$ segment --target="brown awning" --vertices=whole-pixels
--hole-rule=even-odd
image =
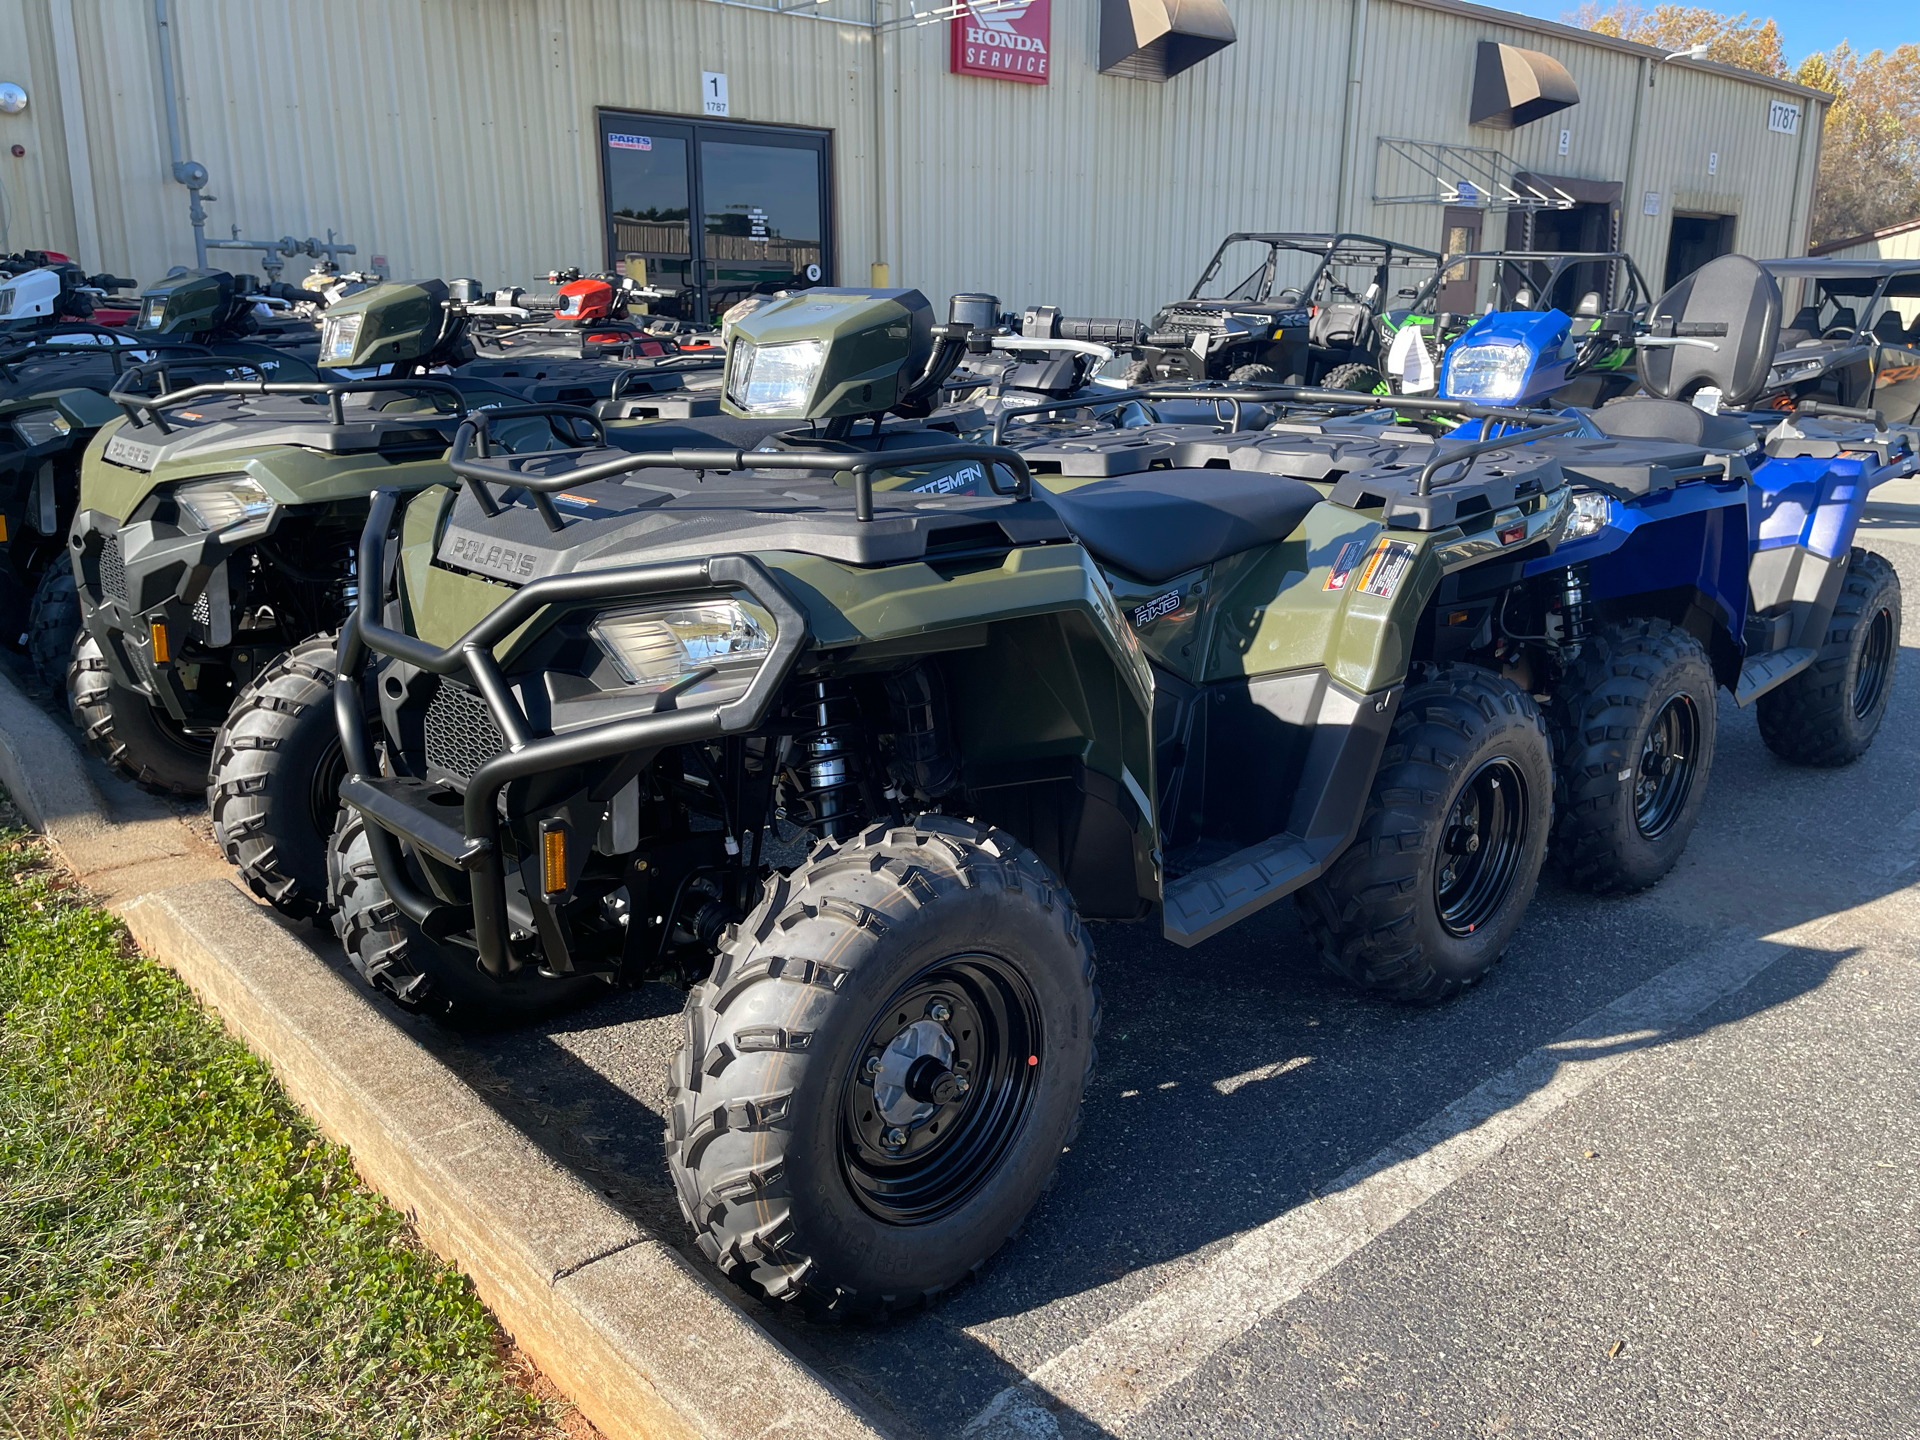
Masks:
[[[1221,0],[1101,0],[1100,73],[1163,82],[1231,44],[1237,39],[1235,27]]]
[[[1507,130],[1518,128],[1579,103],[1579,94],[1573,79],[1561,63],[1544,53],[1486,41],[1479,42],[1469,123]]]

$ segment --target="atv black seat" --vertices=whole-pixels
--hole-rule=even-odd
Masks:
[[[1852,307],[1839,307],[1833,317],[1823,329],[1821,333],[1825,336],[1841,330],[1854,331],[1858,328],[1857,312]]]
[[[1751,424],[1735,415],[1713,415],[1685,402],[1647,397],[1632,397],[1612,401],[1590,415],[1595,425],[1610,437],[1657,439],[1698,446],[1716,453],[1740,454],[1752,449],[1757,442]]]
[[[1687,399],[1697,388],[1718,388],[1729,408],[1745,408],[1765,390],[1778,343],[1782,302],[1777,282],[1769,272],[1744,255],[1725,255],[1711,261],[1663,294],[1651,310],[1649,335],[1641,340],[1640,371],[1644,389],[1663,399]]]
[[[1884,343],[1900,344],[1904,342],[1907,331],[1906,322],[1897,310],[1889,308],[1877,319],[1872,329],[1873,336]]]
[[[1149,583],[1157,583],[1225,557],[1286,538],[1322,498],[1309,484],[1284,478],[1219,469],[1157,471],[1096,481],[1075,487],[1048,491],[1049,504],[1070,532],[1096,559]]]

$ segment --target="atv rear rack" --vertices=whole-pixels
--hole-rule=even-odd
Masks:
[[[383,597],[378,583],[362,585],[355,610],[340,634],[334,704],[348,774],[341,786],[341,799],[365,815],[372,856],[382,882],[402,915],[433,933],[472,926],[482,968],[497,978],[518,967],[510,948],[505,874],[499,841],[501,791],[514,780],[630,753],[711,740],[758,729],[810,637],[805,616],[761,562],[746,555],[721,555],[698,561],[660,563],[543,578],[527,584],[448,647],[440,648],[379,623]],[[743,694],[731,701],[685,710],[674,708],[674,694],[710,671],[698,671],[662,693],[655,712],[560,735],[537,737],[501,672],[492,648],[543,609],[700,592],[745,592],[772,616],[775,629],[771,651]],[[484,702],[508,748],[482,764],[468,780],[457,830],[428,799],[424,782],[381,776],[357,678],[371,651],[437,675],[465,675]],[[450,906],[416,887],[406,870],[396,836],[470,875],[470,906]],[[376,489],[360,545],[360,575],[385,575],[387,536],[403,491]]]
[[[874,518],[872,481],[874,472],[968,460],[983,464],[988,487],[995,493],[1026,502],[1033,498],[1032,476],[1021,453],[1001,446],[962,443],[888,452],[817,450],[672,449],[667,451],[626,453],[617,458],[551,475],[526,474],[529,464],[552,462],[555,452],[494,456],[490,450],[490,426],[497,419],[552,413],[580,416],[599,426],[597,418],[577,407],[534,405],[470,414],[458,427],[448,461],[487,516],[499,513],[490,485],[526,490],[550,531],[559,532],[566,523],[547,497],[552,493],[645,469],[665,468],[697,471],[789,470],[833,474],[850,471],[854,479],[856,521],[871,522]],[[1003,466],[1016,476],[1011,489],[1000,486],[996,469]]]
[[[468,414],[463,391],[449,380],[427,377],[412,378],[383,378],[344,382],[210,382],[151,397],[126,392],[118,381],[107,398],[119,405],[135,428],[145,428],[139,412],[144,412],[165,436],[173,432],[160,413],[211,395],[265,396],[270,395],[319,395],[327,398],[329,425],[344,427],[343,397],[349,394],[388,391],[443,394],[453,397],[453,415],[465,420]],[[131,369],[128,376],[137,375],[164,362],[151,362]]]

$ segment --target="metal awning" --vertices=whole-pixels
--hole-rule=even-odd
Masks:
[[[1573,209],[1578,201],[1556,185],[1521,175],[1513,161],[1497,150],[1399,137],[1378,137],[1373,203],[1447,205],[1493,209]]]
[[[1222,0],[1101,0],[1099,72],[1103,74],[1161,82],[1188,69],[1234,42],[1238,36]]]
[[[1570,74],[1560,62],[1545,53],[1483,40],[1478,45],[1469,123],[1505,130],[1515,129],[1580,103],[1579,92]]]

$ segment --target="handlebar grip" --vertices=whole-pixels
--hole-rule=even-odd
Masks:
[[[1884,414],[1881,410],[1839,406],[1835,404],[1804,399],[1796,404],[1796,413],[1811,418],[1827,417],[1871,422],[1878,428],[1885,428]]]
[[[1130,345],[1139,343],[1144,329],[1140,321],[1132,319],[1076,317],[1060,317],[1057,326],[1057,334],[1059,338],[1097,343]]]

